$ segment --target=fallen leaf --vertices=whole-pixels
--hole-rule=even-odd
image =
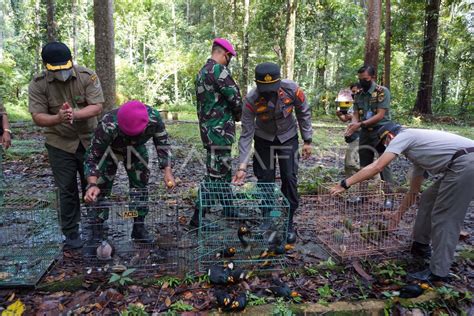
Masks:
[[[2,311],[2,316],[19,316],[23,315],[25,309],[25,305],[23,303],[19,298],[18,300],[8,306],[6,310]]]
[[[12,302],[14,299],[16,295],[15,293],[12,293],[10,297],[9,297],[7,301],[10,302]]]
[[[11,278],[11,274],[6,272],[0,272],[0,280],[4,280],[9,278],[10,276]]]
[[[459,240],[462,241],[466,240],[470,237],[470,233],[467,231],[463,230],[462,229],[460,233]]]
[[[371,283],[374,281],[373,277],[368,274],[362,267],[359,261],[358,260],[354,260],[352,263],[352,265],[358,274],[366,281],[370,283]]]
[[[193,293],[189,291],[186,291],[183,295],[184,299],[187,299],[188,300],[192,298],[193,297]]]
[[[167,289],[169,287],[169,283],[168,282],[164,282],[162,286],[162,289]]]
[[[165,305],[166,307],[170,307],[172,303],[170,298],[168,295],[165,300]]]

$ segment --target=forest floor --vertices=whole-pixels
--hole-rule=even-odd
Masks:
[[[270,273],[254,273],[248,280],[228,288],[233,293],[248,292],[249,306],[271,304],[266,313],[290,315],[302,303],[317,303],[323,306],[339,301],[350,301],[363,302],[372,299],[384,300],[384,305],[395,313],[404,314],[413,309],[426,312],[455,314],[463,312],[472,313],[472,293],[474,286],[474,203],[472,203],[464,224],[464,234],[457,248],[455,262],[452,267],[453,279],[449,285],[442,285],[430,291],[436,294],[429,300],[417,303],[397,299],[396,291],[409,282],[405,274],[422,269],[425,263],[416,261],[406,252],[398,252],[391,256],[379,255],[355,261],[339,261],[331,257],[313,236],[319,232],[308,230],[305,224],[313,219],[305,210],[296,215],[298,237],[295,248],[286,252],[283,270]],[[202,312],[216,310],[215,295],[215,286],[208,285],[206,274],[169,275],[165,272],[151,273],[136,271],[131,273],[123,285],[117,281],[109,283],[111,276],[110,269],[90,271],[83,259],[80,251],[66,251],[39,283],[36,289],[0,289],[0,312],[18,300],[25,304],[26,314],[47,315],[66,314],[70,315],[89,314],[103,314],[144,315],[143,311],[168,314]],[[9,189],[14,189],[17,195],[44,196],[53,192],[53,179],[43,144],[44,139],[39,130],[29,125],[25,126],[18,125],[15,129],[15,138],[4,163],[4,170]],[[175,159],[174,171],[179,184],[174,192],[180,196],[179,211],[179,229],[186,235],[197,187],[204,174],[204,152],[200,144],[197,126],[193,123],[170,122],[167,127],[173,147]],[[315,126],[315,145],[313,155],[310,159],[301,161],[299,174],[300,194],[307,196],[314,193],[321,184],[334,182],[343,177],[344,147],[341,125],[323,122]],[[288,299],[276,298],[266,291],[272,284],[272,278],[278,278],[300,294],[298,299]],[[401,189],[405,186],[405,174],[409,166],[408,160],[400,159],[392,166]],[[120,166],[116,184],[125,187],[128,182],[123,167]],[[150,183],[161,184],[161,175],[156,167],[152,172]],[[306,210],[309,199],[303,197],[300,208]],[[156,164],[156,155],[150,146],[151,161]],[[255,181],[250,170],[248,181]]]

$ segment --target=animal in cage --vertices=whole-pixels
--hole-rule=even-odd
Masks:
[[[117,191],[95,204],[84,206],[83,210],[84,214],[83,231],[88,237],[88,241],[83,251],[86,268],[94,267],[101,268],[107,265],[122,265],[128,268],[134,268],[140,271],[147,271],[177,273],[179,249],[181,234],[178,220],[177,197],[171,194],[159,193],[145,189],[129,191]],[[143,239],[136,234],[137,225],[146,229],[149,237]]]
[[[386,193],[381,185],[372,184],[360,187],[343,195],[335,196],[328,194],[327,190],[321,190],[321,194],[302,197],[302,205],[297,222],[299,232],[306,238],[317,238],[330,253],[342,260],[359,257],[378,255],[386,256],[400,251],[407,250],[411,243],[414,218],[416,211],[416,207],[410,208],[404,215],[400,222],[393,227],[392,223],[395,210],[399,207],[404,195],[400,193]],[[393,201],[394,209],[384,209],[384,203],[388,198]]]
[[[55,261],[61,256],[62,240],[60,229],[55,195],[37,198],[11,192],[1,192],[2,200],[0,204],[0,287],[14,287],[21,286],[34,287]]]
[[[289,203],[275,184],[271,183],[251,183],[244,186],[235,186],[228,183],[214,182],[204,182],[199,186],[200,223],[205,215],[208,223],[200,226],[197,233],[198,237],[198,252],[199,270],[205,270],[214,265],[220,264],[227,258],[231,258],[234,263],[243,268],[248,269],[264,270],[279,269],[284,261],[285,244],[287,233],[289,210]],[[226,253],[225,257],[222,249],[232,249],[232,253]],[[219,229],[207,229],[206,225],[211,225]]]

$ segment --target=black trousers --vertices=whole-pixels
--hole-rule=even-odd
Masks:
[[[78,173],[81,183],[82,194],[84,194],[87,183],[84,174],[84,169],[83,165],[85,158],[85,147],[80,143],[75,153],[73,154],[47,144],[48,155],[56,186],[59,190],[60,214],[61,228],[64,235],[67,235],[73,232],[78,232],[81,213],[80,212],[80,202],[77,178]]]
[[[260,183],[271,183],[275,182],[276,161],[278,160],[282,185],[281,189],[283,193],[288,200],[290,205],[290,223],[294,213],[298,207],[299,203],[297,188],[297,180],[299,153],[298,149],[298,135],[282,143],[276,137],[274,141],[269,141],[256,136],[254,138],[254,143],[255,153],[253,159],[253,167],[254,173]]]
[[[359,151],[360,167],[362,168],[371,164],[374,160],[376,152],[380,156],[384,153],[385,149],[384,143],[380,142],[376,131],[369,131],[366,129],[361,129],[359,140]],[[386,166],[380,174],[381,178],[388,184],[393,183],[393,178],[391,170],[389,166]]]

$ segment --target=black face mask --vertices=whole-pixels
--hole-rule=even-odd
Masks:
[[[372,81],[371,80],[369,81],[361,79],[359,79],[359,82],[363,90],[367,92],[370,88],[372,84]]]
[[[267,101],[271,101],[276,95],[276,94],[277,93],[269,91],[271,92],[261,92],[260,95],[262,97]]]

